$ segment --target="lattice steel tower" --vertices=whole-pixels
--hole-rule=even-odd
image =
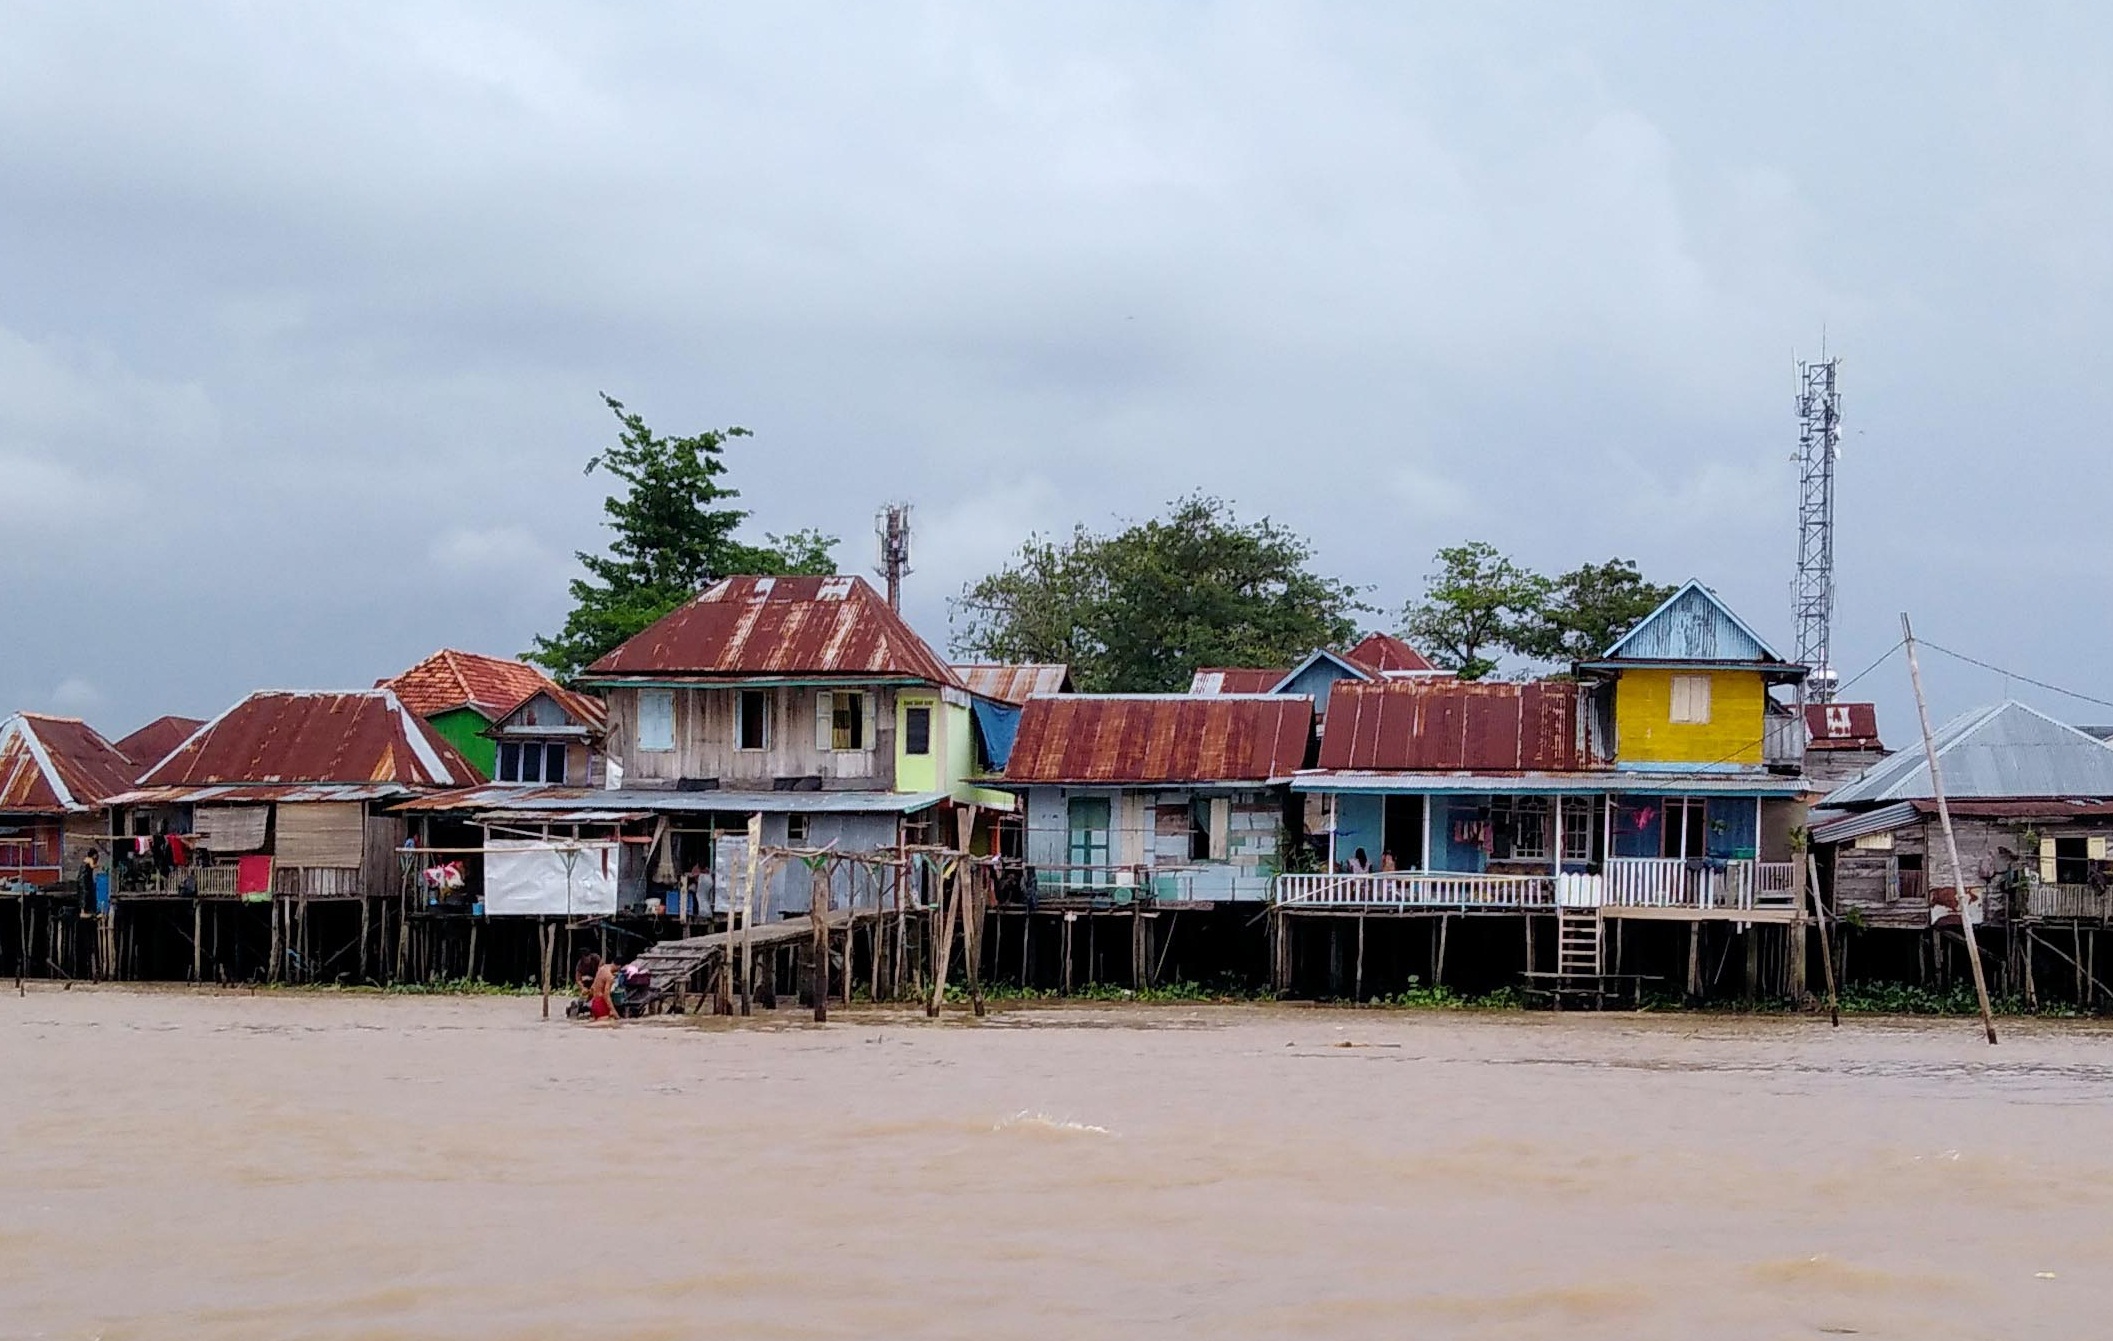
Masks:
[[[1834,608],[1834,506],[1836,465],[1840,452],[1839,358],[1799,363],[1799,529],[1797,571],[1794,589],[1795,661],[1812,669],[1805,693],[1810,701],[1832,701],[1839,680],[1831,658],[1831,630]]]

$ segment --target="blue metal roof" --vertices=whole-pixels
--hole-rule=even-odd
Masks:
[[[2113,798],[2113,746],[2012,699],[1960,715],[1935,733],[1933,742],[1942,770],[1945,795],[1954,799],[2071,798]],[[1822,804],[1834,808],[1935,798],[1924,751],[1918,746],[1896,752],[1827,796]]]
[[[1604,653],[1604,659],[1685,662],[1783,662],[1782,658],[1711,590],[1692,578]]]

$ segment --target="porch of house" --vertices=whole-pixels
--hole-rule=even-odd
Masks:
[[[1587,912],[1609,917],[1790,922],[1799,916],[1792,861],[1762,859],[1763,833],[1778,833],[1778,847],[1787,846],[1788,819],[1766,824],[1764,797],[1731,795],[1607,793],[1319,793],[1315,798],[1326,839],[1327,873],[1281,875],[1272,883],[1272,903],[1288,912],[1354,911],[1402,914]]]
[[[1792,863],[1754,860],[1614,857],[1601,862],[1598,872],[1569,872],[1534,875],[1445,872],[1400,872],[1289,874],[1276,877],[1271,900],[1286,911],[1354,911],[1403,914],[1542,913],[1597,910],[1604,917],[1719,918],[1741,921],[1792,921],[1797,914]]]

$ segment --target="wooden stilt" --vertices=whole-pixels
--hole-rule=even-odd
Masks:
[[[813,931],[811,957],[812,978],[810,990],[815,1023],[827,1023],[829,992],[829,964],[828,917],[830,902],[828,872],[825,864],[811,868],[810,919]]]
[[[1143,942],[1144,928],[1141,906],[1134,898],[1131,905],[1131,946],[1132,990],[1143,989],[1146,969],[1145,951]]]
[[[1440,914],[1438,924],[1432,978],[1434,988],[1442,986],[1449,935],[1450,915]]]
[[[1760,950],[1758,928],[1752,924],[1747,924],[1741,933],[1745,946],[1744,996],[1748,1005],[1752,1005],[1760,995]]]
[[[1689,937],[1686,992],[1690,1000],[1699,1000],[1703,995],[1702,986],[1701,953],[1700,945],[1701,929],[1699,921],[1690,921],[1689,926]]]
[[[479,934],[479,919],[472,917],[470,922],[467,955],[464,977],[472,981],[477,980],[477,958]]]
[[[2037,1011],[2039,1005],[2034,968],[2034,958],[2036,946],[2035,928],[2029,922],[2024,930],[2023,973],[2024,994],[2028,1010]]]
[[[1062,974],[1060,994],[1067,997],[1071,994],[1073,983],[1073,926],[1076,917],[1075,913],[1067,911],[1062,914],[1061,948],[1062,960]]]
[[[203,902],[194,898],[192,907],[193,917],[191,981],[195,984],[202,981],[203,954]]]
[[[1363,986],[1364,975],[1366,922],[1365,914],[1361,908],[1356,919],[1356,951],[1354,981],[1354,996],[1361,1005],[1364,1001]]]
[[[359,980],[363,983],[368,980],[368,962],[371,910],[373,901],[363,895],[360,900],[360,939],[357,959]]]
[[[539,918],[538,926],[540,957],[540,980],[542,1018],[548,1020],[550,1012],[552,961],[555,936],[547,918]]]
[[[1810,867],[1808,880],[1804,882],[1812,904],[1815,919],[1819,928],[1829,1007],[1832,1027],[1839,1027],[1840,1019],[1838,989],[1827,911],[1820,902],[1817,877],[1816,859],[1808,855],[1802,861]]]
[[[1530,913],[1522,916],[1522,922],[1524,930],[1524,952],[1525,972],[1530,975],[1536,971],[1535,956],[1534,918]]]

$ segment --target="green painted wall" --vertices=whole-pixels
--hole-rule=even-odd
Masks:
[[[479,734],[491,726],[486,718],[471,708],[459,708],[428,719],[428,723],[481,773],[480,780],[489,781],[493,775],[496,759],[496,741]]]

